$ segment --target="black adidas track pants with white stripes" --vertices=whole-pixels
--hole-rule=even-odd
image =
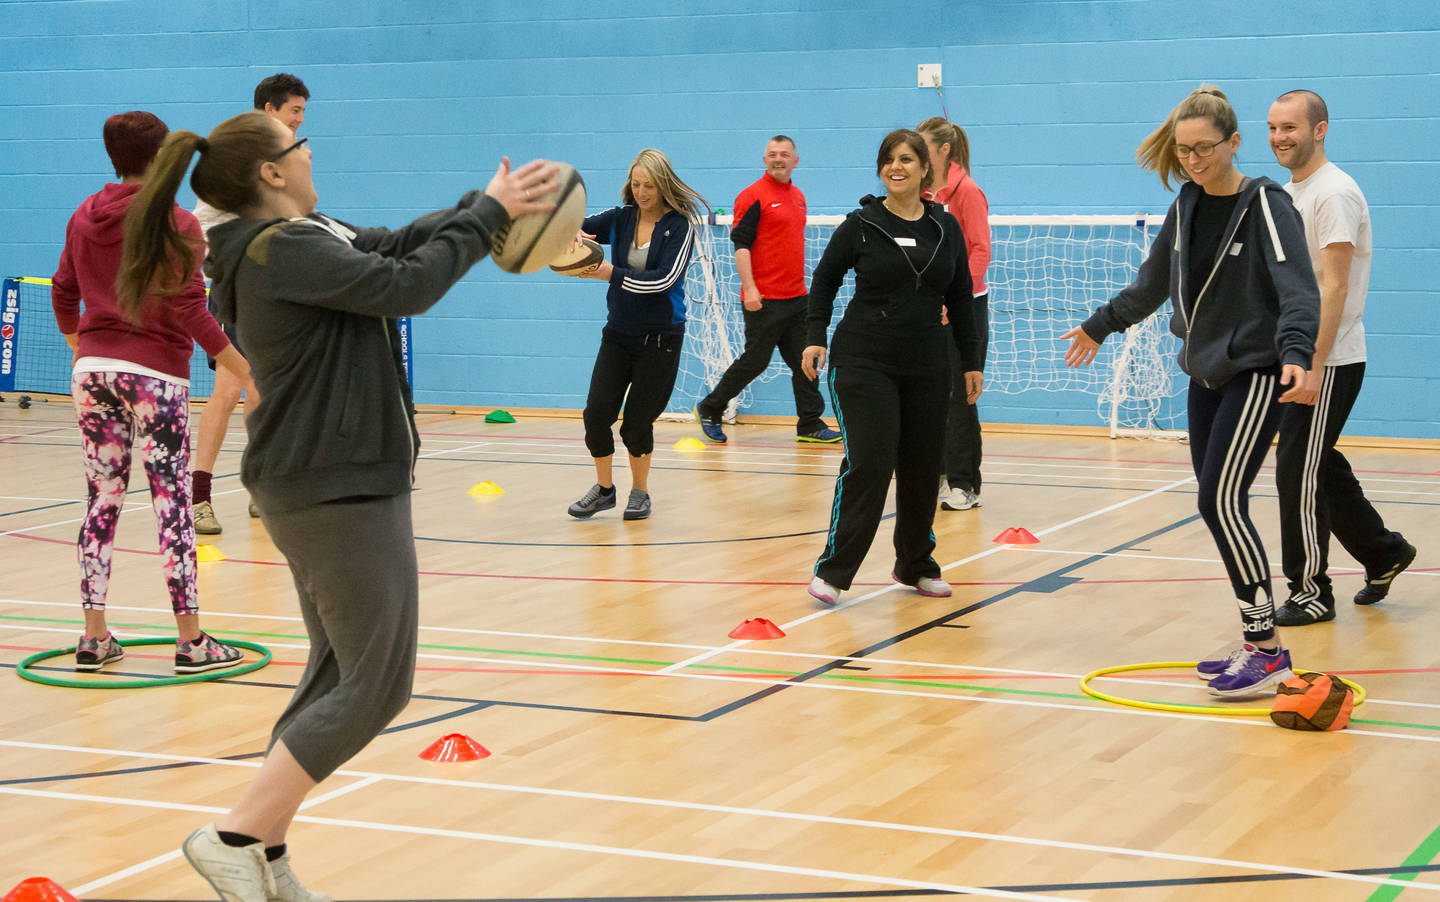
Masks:
[[[1365,362],[1325,367],[1319,399],[1314,406],[1292,404],[1284,405],[1277,456],[1277,477],[1281,514],[1282,562],[1292,599],[1302,604],[1311,600],[1322,606],[1333,601],[1331,582],[1327,572],[1330,534],[1372,575],[1384,571],[1400,554],[1406,543],[1402,535],[1386,528],[1384,521],[1367,499],[1346,458],[1335,447],[1363,383]]]
[[[1240,606],[1243,635],[1247,642],[1267,641],[1275,636],[1274,613],[1269,567],[1261,539],[1248,513],[1249,491],[1279,426],[1278,367],[1240,372],[1219,389],[1209,389],[1192,379],[1188,394],[1190,450],[1198,485],[1198,508],[1217,545]]]

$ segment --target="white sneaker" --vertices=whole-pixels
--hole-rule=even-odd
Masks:
[[[308,891],[299,880],[290,866],[290,856],[288,851],[278,859],[269,863],[274,878],[275,892],[269,896],[267,902],[334,902],[329,895]]]
[[[812,581],[808,590],[810,595],[826,605],[833,606],[837,604],[841,590],[817,576]]]
[[[982,506],[979,493],[963,489],[949,489],[947,493],[942,493],[940,507],[945,510],[956,511],[966,510]]]
[[[268,902],[275,897],[276,886],[271,869],[266,860],[263,842],[258,842],[242,847],[228,846],[222,842],[214,824],[210,823],[190,835],[182,845],[182,851],[194,869],[207,880],[223,902]]]
[[[944,580],[937,577],[922,577],[912,584],[903,582],[892,569],[892,579],[900,584],[913,586],[920,595],[928,597],[951,597],[953,588]]]

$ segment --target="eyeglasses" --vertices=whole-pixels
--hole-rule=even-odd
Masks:
[[[1200,142],[1192,146],[1180,144],[1174,144],[1174,150],[1180,159],[1188,158],[1192,153],[1199,158],[1207,158],[1212,155],[1217,147],[1227,142],[1222,141],[1218,142]]]
[[[295,150],[308,142],[308,137],[299,140],[283,150],[277,155],[271,159],[271,162],[278,162],[287,154]]]

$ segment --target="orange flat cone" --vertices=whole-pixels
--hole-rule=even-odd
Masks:
[[[992,541],[998,544],[1021,545],[1038,544],[1040,540],[1024,528],[1011,527],[1005,530]]]
[[[781,629],[770,620],[764,618],[746,619],[728,634],[731,638],[753,640],[760,640],[781,638],[786,635]]]
[[[3,897],[3,902],[79,902],[76,898],[50,879],[42,877],[33,877],[22,881]]]
[[[491,753],[476,741],[461,733],[453,733],[436,740],[418,756],[425,760],[443,763],[472,761],[489,757]]]

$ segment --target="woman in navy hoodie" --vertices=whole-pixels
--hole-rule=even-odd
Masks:
[[[1281,404],[1295,400],[1310,362],[1319,319],[1319,296],[1300,217],[1283,187],[1265,177],[1250,179],[1234,168],[1234,157],[1241,143],[1234,110],[1220,90],[1207,85],[1192,92],[1136,152],[1142,167],[1158,173],[1166,187],[1172,175],[1185,182],[1134,282],[1064,337],[1072,340],[1064,358],[1069,366],[1089,365],[1105,338],[1143,320],[1170,297],[1173,308],[1171,331],[1183,340],[1178,363],[1191,378],[1188,396],[1190,449],[1198,486],[1198,509],[1215,539],[1239,603],[1244,644],[1226,658],[1199,662],[1197,672],[1216,696],[1251,696],[1293,675],[1289,653],[1281,647],[1275,627],[1269,564],[1259,535],[1248,514],[1248,491],[1278,429]]]
[[[569,515],[583,519],[616,506],[612,466],[615,447],[611,426],[624,410],[620,436],[629,454],[632,485],[623,514],[625,520],[646,519],[652,511],[647,482],[653,445],[653,422],[667,406],[678,371],[685,326],[684,285],[693,247],[693,227],[708,204],[676,175],[667,157],[661,151],[648,148],[640,152],[631,167],[621,194],[624,204],[584,219],[582,232],[611,247],[610,259],[583,277],[608,281],[608,312],[583,414],[586,446],[595,462],[597,481],[579,500],[569,506]]]

